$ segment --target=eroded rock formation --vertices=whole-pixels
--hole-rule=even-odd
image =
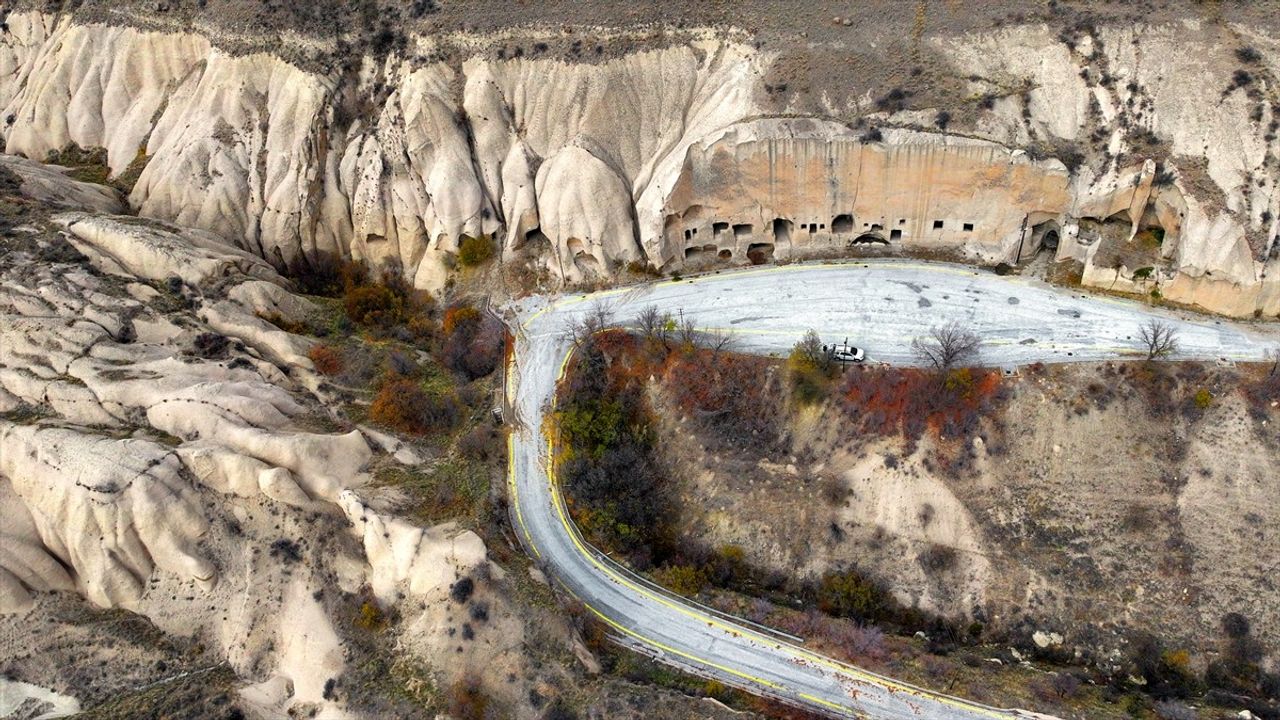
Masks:
[[[420,288],[441,288],[462,236],[493,236],[510,257],[531,240],[552,272],[568,282],[611,276],[635,260],[665,270],[750,259],[833,251],[855,241],[959,251],[985,263],[1026,261],[1048,237],[1059,255],[1086,263],[1085,283],[1123,290],[1160,289],[1167,298],[1235,315],[1280,313],[1272,265],[1280,201],[1278,194],[1274,42],[1244,26],[1107,28],[1056,35],[1037,25],[928,40],[980,101],[964,128],[940,131],[931,112],[868,106],[866,98],[819,97],[824,116],[771,120],[760,88],[776,56],[733,40],[695,39],[592,63],[477,54],[456,62],[418,60],[439,46],[435,38],[414,37],[409,51],[359,61],[352,73],[316,74],[264,54],[232,56],[197,35],[78,24],[63,16],[14,12],[0,41],[0,104],[4,105],[6,151],[37,158],[70,144],[107,148],[114,173],[147,161],[128,200],[141,214],[209,230],[283,269],[307,267],[325,253],[395,265]],[[1242,81],[1231,51],[1247,41],[1259,58]],[[1158,230],[1156,247],[1129,252],[1143,230]],[[1036,157],[1062,156],[1071,171],[1051,159],[1033,162],[1017,150],[1030,147]],[[852,131],[844,122],[854,109],[864,126]]]
[[[348,718],[345,697],[332,691],[356,658],[346,639],[340,597],[367,594],[389,608],[405,602],[405,621],[415,623],[415,657],[456,656],[455,673],[501,661],[511,671],[519,667],[523,627],[496,598],[485,601],[502,642],[477,643],[465,656],[448,630],[449,588],[463,576],[499,577],[478,534],[450,524],[424,529],[365,503],[371,461],[415,466],[425,461],[390,437],[361,429],[316,431],[332,401],[306,354],[313,340],[290,334],[258,316],[279,316],[300,323],[312,310],[265,261],[206,232],[145,219],[87,211],[120,209],[55,169],[6,158],[0,178],[19,186],[27,197],[7,196],[0,255],[0,631],[7,650],[37,655],[58,638],[42,636],[48,626],[63,632],[75,623],[57,622],[55,590],[79,594],[99,609],[130,609],[173,637],[194,638],[242,681],[241,704],[268,718],[303,711]],[[53,646],[56,671],[44,676],[6,655],[6,665],[80,699],[102,690],[57,666],[74,665]],[[10,227],[15,202],[42,205],[23,216],[28,223]],[[87,653],[110,644],[77,642]],[[19,700],[40,696],[15,685]]]

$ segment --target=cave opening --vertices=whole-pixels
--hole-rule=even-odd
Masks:
[[[754,243],[748,246],[747,255],[752,265],[764,265],[772,260],[775,246],[771,243]]]
[[[1061,230],[1057,221],[1050,219],[1032,225],[1029,240],[1026,244],[1026,249],[1020,249],[1019,255],[1014,261],[1019,263],[1036,256],[1042,251],[1048,251],[1051,256],[1056,256],[1061,236]]]
[[[883,236],[877,232],[868,232],[862,234],[850,241],[849,245],[878,244],[887,245],[888,241]]]
[[[535,227],[526,232],[524,236],[524,243],[534,246],[540,253],[545,248],[549,248],[551,244],[550,239],[542,231],[539,227]]]
[[[750,224],[736,224],[732,226],[733,233],[735,240],[749,239],[753,232],[753,226]]]
[[[831,222],[831,229],[834,234],[849,234],[853,232],[854,226],[854,220],[852,214],[841,214],[834,217]]]
[[[772,222],[772,232],[776,243],[786,243],[791,241],[793,222],[784,218],[775,218]]]

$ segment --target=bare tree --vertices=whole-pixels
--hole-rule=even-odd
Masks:
[[[1178,349],[1177,331],[1169,324],[1161,320],[1153,318],[1139,328],[1139,336],[1147,355],[1148,360],[1161,359],[1176,353]]]
[[[583,315],[572,321],[565,329],[565,335],[572,341],[575,346],[581,346],[598,333],[613,325],[613,312],[612,307],[604,303],[597,303]]]
[[[653,304],[642,309],[637,317],[637,324],[642,336],[651,346],[656,347],[660,346],[666,350],[670,350],[671,334],[676,324],[670,313],[663,313]]]
[[[736,344],[736,337],[730,332],[719,330],[711,330],[703,333],[702,340],[703,346],[710,350],[713,365],[717,364],[720,360],[722,355],[733,351]]]
[[[675,325],[675,333],[677,341],[682,350],[689,352],[696,348],[698,343],[698,332],[691,318],[686,318],[682,310]]]
[[[981,342],[980,337],[958,321],[952,321],[942,326],[931,329],[928,337],[918,337],[912,341],[913,352],[921,362],[932,366],[939,371],[947,371],[957,366],[971,361],[976,358]]]

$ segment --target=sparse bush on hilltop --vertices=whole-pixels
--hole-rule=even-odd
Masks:
[[[470,236],[464,236],[459,246],[458,259],[463,266],[474,267],[482,264],[492,258],[494,254],[493,241],[487,236],[474,237]]]
[[[479,679],[472,675],[466,675],[453,683],[450,687],[448,693],[448,714],[457,720],[487,720],[490,700],[484,693]]]
[[[1252,46],[1246,46],[1235,49],[1235,56],[1242,62],[1253,64],[1259,63],[1262,59],[1261,53]]]

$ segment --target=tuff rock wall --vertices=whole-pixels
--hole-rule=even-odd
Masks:
[[[1243,27],[1209,29],[1194,21],[1161,26],[1099,29],[1064,37],[1034,25],[928,39],[980,100],[943,132],[935,111],[880,109],[870,98],[821,96],[822,114],[770,106],[761,90],[775,56],[709,31],[680,42],[590,63],[473,54],[463,59],[432,60],[439,38],[415,37],[408,50],[327,74],[305,71],[269,54],[231,55],[199,35],[76,23],[66,16],[13,12],[0,39],[0,90],[6,151],[37,158],[69,144],[107,148],[114,173],[146,160],[128,201],[140,214],[212,231],[284,269],[304,268],[324,253],[397,265],[421,289],[443,287],[462,236],[492,236],[507,259],[530,252],[567,283],[612,276],[635,261],[664,270],[831,251],[857,241],[957,250],[983,262],[1024,261],[1052,231],[1058,255],[1085,263],[1084,283],[1144,294],[1157,288],[1166,298],[1233,315],[1280,313],[1275,263],[1280,145],[1276,139],[1278,42]],[[1242,85],[1232,49],[1244,42],[1258,53]],[[1143,229],[1160,234],[1158,247],[1137,247]],[[857,108],[862,127],[847,121]]]

